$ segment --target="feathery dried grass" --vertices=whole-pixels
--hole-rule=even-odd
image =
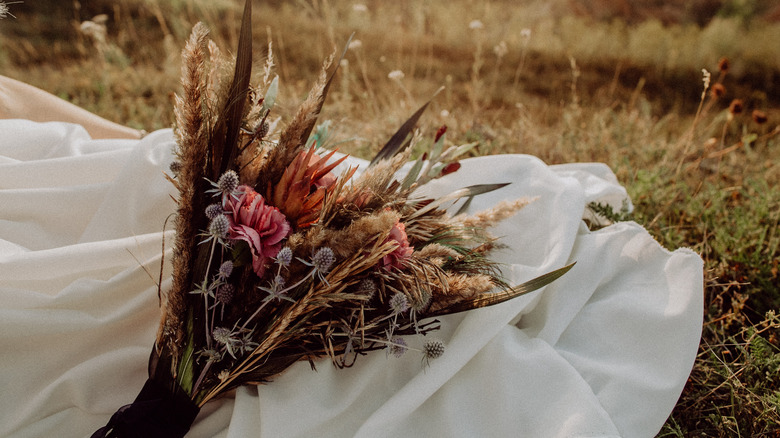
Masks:
[[[204,77],[205,63],[205,45],[208,31],[205,25],[198,23],[194,27],[191,35],[182,53],[182,96],[176,96],[175,112],[177,121],[177,147],[175,151],[180,167],[176,180],[176,185],[179,191],[178,207],[175,225],[177,232],[173,253],[173,286],[167,297],[165,309],[167,327],[161,327],[158,333],[158,343],[163,341],[162,337],[166,334],[171,334],[169,345],[175,351],[181,340],[182,332],[180,315],[184,315],[184,296],[188,292],[191,282],[191,265],[194,257],[193,244],[201,222],[196,217],[198,207],[194,201],[203,176],[203,161],[207,148],[207,136],[203,118],[203,94],[206,77]]]
[[[500,222],[514,215],[520,210],[538,198],[520,198],[515,200],[507,200],[501,201],[489,209],[481,211],[469,216],[455,218],[460,225],[467,228],[478,229],[485,229],[494,226]]]
[[[323,99],[323,95],[327,81],[327,72],[333,60],[332,54],[324,63],[318,79],[312,88],[307,98],[299,107],[295,115],[280,136],[278,144],[270,150],[262,168],[259,173],[258,187],[263,193],[269,182],[278,181],[285,169],[306,144],[306,136],[319,114]]]

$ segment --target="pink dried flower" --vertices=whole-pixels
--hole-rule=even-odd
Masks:
[[[397,245],[396,249],[383,257],[381,263],[384,268],[389,270],[394,268],[399,269],[402,267],[405,260],[409,258],[413,252],[413,248],[410,247],[405,230],[405,226],[402,222],[396,221],[384,243],[395,241]]]
[[[227,194],[223,196],[223,205],[227,213],[230,224],[228,237],[232,240],[242,240],[248,243],[252,254],[253,270],[259,277],[263,277],[268,259],[276,256],[280,252],[282,240],[289,234],[291,227],[284,215],[275,207],[265,204],[264,198],[249,186],[243,185],[238,187],[233,194]]]

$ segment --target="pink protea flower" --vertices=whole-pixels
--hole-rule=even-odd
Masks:
[[[408,239],[405,230],[405,225],[398,221],[396,221],[384,243],[395,241],[397,245],[396,249],[383,257],[380,263],[384,268],[389,270],[402,268],[404,261],[410,257],[413,252],[413,248],[409,246]]]
[[[291,227],[285,216],[275,207],[265,204],[265,199],[250,187],[242,184],[231,194],[224,194],[223,199],[223,206],[230,223],[228,238],[232,240],[242,240],[248,243],[252,254],[253,270],[259,277],[263,277],[268,259],[275,257],[280,252],[282,240],[289,234]]]

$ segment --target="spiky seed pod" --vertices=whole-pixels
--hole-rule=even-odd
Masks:
[[[402,293],[398,292],[390,299],[389,304],[390,309],[393,315],[400,314],[408,310],[410,306],[409,305],[408,298]]]
[[[217,183],[219,188],[223,194],[230,194],[238,187],[239,183],[239,178],[237,173],[233,170],[229,170],[221,175]]]
[[[230,226],[228,218],[223,214],[222,214],[215,217],[211,222],[209,226],[209,234],[214,237],[220,239],[226,237]]]
[[[335,261],[335,257],[334,253],[332,249],[328,247],[322,247],[317,250],[312,258],[312,263],[317,271],[321,273],[327,273]]]
[[[230,304],[234,296],[235,289],[233,285],[228,283],[229,284],[224,284],[219,287],[216,292],[215,296],[218,302],[222,304],[226,305]]]
[[[222,280],[227,279],[231,275],[233,271],[234,265],[232,261],[229,260],[222,263],[218,271],[218,275]]]
[[[440,357],[444,354],[445,346],[442,340],[432,340],[425,343],[423,347],[423,352],[426,360],[436,359]]]
[[[408,345],[404,339],[399,337],[395,337],[397,338],[392,339],[389,348],[389,353],[393,355],[394,357],[399,358],[404,355],[404,354],[408,349]]]
[[[289,246],[284,246],[279,252],[276,257],[276,263],[283,267],[288,267],[292,261],[293,253]]]
[[[222,206],[219,204],[210,204],[205,210],[205,213],[206,217],[210,220],[212,220],[218,216],[224,214],[224,210]]]

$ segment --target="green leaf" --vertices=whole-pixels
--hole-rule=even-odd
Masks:
[[[422,158],[419,158],[414,164],[405,178],[401,188],[402,190],[406,190],[414,184],[418,179],[419,174],[422,169],[424,162]]]
[[[190,308],[187,315],[187,326],[186,331],[187,335],[178,368],[177,379],[178,385],[189,395],[191,395],[194,381],[194,361],[193,357],[194,353],[194,329],[193,312],[191,308]]]

